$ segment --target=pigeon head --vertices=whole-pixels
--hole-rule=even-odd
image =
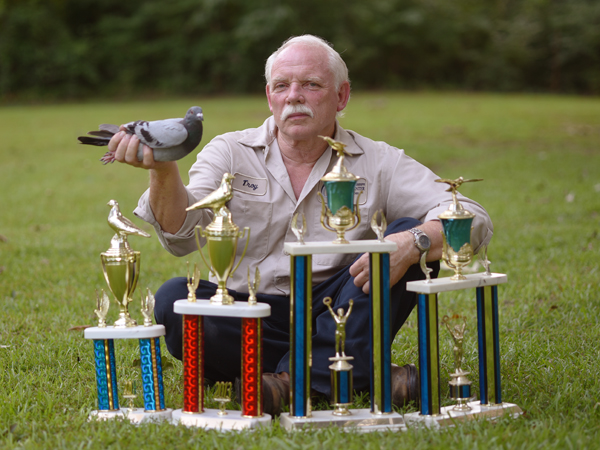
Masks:
[[[201,107],[197,106],[194,106],[190,108],[186,114],[186,118],[189,119],[194,120],[198,120],[203,121],[203,112]]]
[[[112,199],[107,203],[108,206],[112,208],[112,207],[117,206],[118,208],[118,202],[116,200]]]

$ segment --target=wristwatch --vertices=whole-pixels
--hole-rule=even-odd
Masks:
[[[430,273],[433,270],[426,266],[427,255],[431,245],[430,239],[426,233],[421,230],[417,228],[413,228],[408,231],[413,234],[414,238],[414,244],[421,253],[420,262],[421,271],[422,270],[426,277],[426,282],[431,282]]]

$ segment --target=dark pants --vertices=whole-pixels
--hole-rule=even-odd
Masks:
[[[345,353],[354,357],[353,383],[356,390],[368,390],[370,383],[370,345],[369,340],[370,318],[370,296],[354,285],[348,266],[329,279],[313,288],[313,322],[311,388],[329,396],[330,384],[329,358],[335,354],[335,336],[336,324],[323,302],[324,297],[332,297],[332,309],[337,312],[338,308],[348,311],[350,298],[354,301],[353,309],[346,324],[346,336]],[[232,381],[241,375],[241,319],[204,316],[205,377],[213,381]],[[271,305],[271,316],[263,319],[263,372],[289,372],[290,299],[285,296],[258,294],[257,300]],[[165,325],[166,329],[165,339],[169,352],[178,359],[182,359],[182,316],[173,312],[173,304],[176,300],[188,298],[187,279],[179,276],[168,281],[156,292],[155,316],[157,323]],[[404,276],[391,290],[391,327],[393,339],[412,311],[416,303],[416,293],[406,291],[406,282],[425,278],[419,265],[412,265]],[[409,217],[393,221],[386,230],[386,235],[407,230],[421,223]],[[197,298],[209,298],[215,293],[216,285],[202,279],[196,292]],[[228,290],[236,301],[247,301],[249,294]],[[438,276],[439,262],[430,265],[434,270],[431,276]]]

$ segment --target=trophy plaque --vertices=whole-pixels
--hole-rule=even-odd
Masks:
[[[319,136],[330,144],[331,148],[337,152],[338,160],[333,168],[331,172],[327,173],[321,180],[324,184],[327,196],[326,201],[322,194],[318,193],[322,205],[321,216],[321,224],[326,229],[335,232],[338,236],[332,243],[339,244],[349,244],[345,237],[345,232],[354,229],[359,225],[361,220],[358,205],[361,192],[354,201],[355,187],[359,177],[349,172],[344,164],[345,152],[345,144],[334,140],[328,137]]]
[[[238,226],[233,223],[230,210],[224,205],[233,197],[233,193],[231,184],[234,176],[228,173],[224,173],[220,187],[195,204],[185,209],[189,211],[199,209],[210,208],[213,213],[213,221],[204,229],[198,225],[195,229],[196,240],[201,257],[217,280],[218,287],[216,293],[211,297],[210,301],[215,304],[231,305],[235,301],[228,292],[226,285],[228,277],[234,273],[244,257],[249,241],[250,230],[247,226],[240,232]],[[244,237],[246,234],[246,244],[241,257],[237,265],[233,268],[236,254],[238,239]],[[209,263],[205,258],[199,238],[205,238],[208,251]]]
[[[96,308],[94,312],[98,318],[98,326],[84,329],[84,338],[93,340],[94,348],[98,405],[98,410],[92,411],[89,418],[107,419],[117,417],[124,417],[135,423],[167,419],[171,417],[172,410],[165,408],[160,346],[159,338],[165,334],[164,325],[152,325],[154,305],[154,297],[149,289],[145,298],[142,294],[141,314],[144,318],[144,326],[138,326],[136,321],[131,317],[128,308],[138,281],[140,262],[140,253],[131,249],[127,240],[127,235],[150,236],[121,214],[118,203],[112,199],[108,204],[111,208],[108,218],[109,226],[116,232],[111,241],[110,248],[101,254],[102,271],[106,282],[119,308],[119,317],[113,326],[106,326],[110,303],[109,295],[102,289],[101,294],[96,293]],[[143,390],[144,408],[133,408],[132,403],[135,398],[130,388],[131,380],[127,384],[128,389],[123,393],[124,398],[130,398],[129,407],[120,409],[114,342],[118,339],[138,339],[141,359],[141,375]]]

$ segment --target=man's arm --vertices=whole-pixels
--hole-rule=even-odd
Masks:
[[[185,210],[189,204],[186,190],[180,176],[176,161],[164,162],[154,161],[152,150],[148,146],[144,146],[142,162],[137,160],[137,150],[140,142],[138,138],[124,132],[120,132],[111,139],[108,146],[109,150],[115,152],[115,159],[120,162],[149,171],[150,183],[149,201],[153,213],[160,226],[164,231],[174,234],[180,229],[184,222],[187,214]]]
[[[420,252],[414,244],[414,235],[408,231],[388,235],[385,239],[396,242],[398,249],[390,254],[390,285],[393,286],[402,278],[410,266],[414,264],[418,264],[420,259]],[[441,234],[442,228],[441,222],[437,220],[431,220],[417,227],[426,233],[429,237],[431,242],[431,246],[428,254],[427,261],[433,261],[441,259],[442,255],[443,242]],[[369,255],[365,253],[350,267],[350,273],[354,278],[354,284],[362,289],[364,293],[369,293]]]

